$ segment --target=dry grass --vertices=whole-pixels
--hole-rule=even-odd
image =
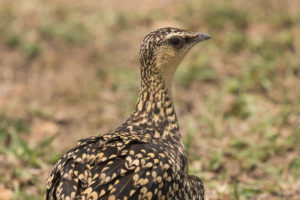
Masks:
[[[179,68],[174,83],[174,98],[185,144],[189,158],[190,166],[189,170],[203,179],[206,187],[207,199],[300,199],[300,56],[300,9],[300,3],[296,0],[284,1],[274,0],[258,1],[245,1],[231,0],[224,3],[216,0],[208,1],[136,1],[124,2],[110,1],[22,0],[16,1],[2,0],[0,9],[0,199],[41,199],[45,189],[45,181],[51,169],[61,154],[74,145],[78,139],[111,131],[123,121],[133,109],[139,88],[138,49],[141,41],[146,34],[156,28],[166,26],[175,26],[209,33],[214,38],[193,49]]]

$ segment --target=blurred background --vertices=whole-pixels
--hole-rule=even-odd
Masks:
[[[226,199],[242,200],[247,199],[300,199],[300,193],[300,0],[251,0],[206,1],[192,0],[188,1],[178,0],[115,1],[103,0],[76,1],[64,0],[0,0],[0,199],[42,199],[45,189],[46,179],[54,165],[64,152],[75,145],[77,140],[94,135],[104,134],[121,124],[134,108],[139,89],[139,65],[138,56],[139,46],[144,36],[157,28],[168,26],[178,27],[210,34],[214,38],[193,48],[178,69],[174,80],[173,95],[189,163],[189,171],[204,179],[207,200]]]

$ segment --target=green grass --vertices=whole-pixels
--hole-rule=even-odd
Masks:
[[[44,188],[38,177],[35,173],[29,172],[34,170],[38,171],[44,166],[50,164],[55,164],[58,160],[60,154],[55,152],[51,146],[52,143],[56,136],[48,137],[43,138],[39,143],[33,146],[27,143],[24,137],[30,137],[30,131],[28,126],[26,122],[21,118],[17,119],[13,119],[2,116],[0,118],[0,154],[6,155],[7,161],[6,165],[11,165],[11,167],[4,172],[1,173],[1,183],[11,185],[12,181],[13,183],[14,199],[32,199],[33,197],[25,191],[28,189],[28,188],[34,186],[38,188],[42,191],[44,191]],[[41,196],[37,195],[34,199],[41,199]]]

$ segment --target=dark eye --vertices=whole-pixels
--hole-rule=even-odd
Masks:
[[[175,47],[180,48],[181,47],[183,42],[182,43],[182,39],[177,37],[174,37],[169,39],[169,43]]]

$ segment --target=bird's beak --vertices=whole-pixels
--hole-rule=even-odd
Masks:
[[[199,42],[210,39],[211,37],[211,36],[205,33],[198,32],[196,38],[195,37],[196,42]]]

